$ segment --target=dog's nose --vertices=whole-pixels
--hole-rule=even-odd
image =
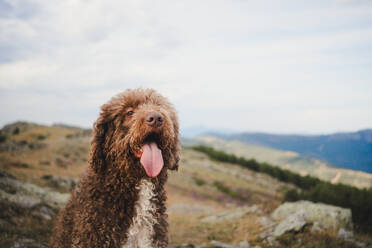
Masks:
[[[149,113],[146,117],[146,120],[147,124],[153,127],[160,127],[163,123],[164,118],[163,117],[160,113],[154,112]]]

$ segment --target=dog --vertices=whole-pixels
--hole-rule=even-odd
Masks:
[[[180,142],[179,137],[179,127],[177,114],[171,103],[164,97],[152,89],[135,89],[123,91],[101,107],[101,112],[93,128],[89,166],[65,207],[59,212],[51,241],[51,247],[57,248],[68,247],[108,247],[127,248],[168,247],[168,227],[166,209],[166,193],[164,187],[168,174],[168,170],[177,170],[179,165]]]

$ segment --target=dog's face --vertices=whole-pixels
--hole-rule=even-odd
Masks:
[[[138,160],[147,176],[152,177],[156,177],[164,168],[173,169],[178,169],[180,144],[178,130],[178,121],[176,113],[173,107],[168,100],[153,90],[136,89],[134,90],[128,90],[111,99],[108,103],[102,106],[102,111],[94,126],[93,135],[91,157],[91,164],[94,170],[98,173],[105,169],[108,164],[120,167],[121,163],[124,170],[137,169],[139,168],[128,168],[128,166],[135,166],[139,163],[132,163]]]

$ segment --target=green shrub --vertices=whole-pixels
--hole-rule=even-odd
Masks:
[[[7,136],[6,136],[2,134],[0,134],[0,143],[4,143],[7,139]]]
[[[35,137],[39,140],[43,140],[47,138],[47,136],[42,134],[40,134]]]
[[[16,127],[13,131],[13,135],[16,135],[20,133],[20,131],[19,127]]]
[[[213,186],[215,186],[219,191],[228,195],[234,198],[240,199],[241,200],[245,200],[245,198],[243,197],[238,193],[232,190],[226,186],[222,183],[217,181],[214,181]]]
[[[204,180],[201,178],[193,177],[193,179],[196,184],[196,185],[201,186],[205,185],[206,184],[205,180]]]

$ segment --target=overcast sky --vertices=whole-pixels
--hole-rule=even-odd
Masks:
[[[178,109],[182,127],[200,126],[246,131],[259,131],[279,133],[325,133],[372,128],[372,1],[364,0],[301,1],[199,0],[144,1],[140,0],[97,1],[93,0],[0,0],[0,126],[18,120],[25,120],[48,124],[59,122],[87,127],[91,127],[99,112],[99,107],[114,95],[128,88],[139,87],[154,88],[169,98]]]

